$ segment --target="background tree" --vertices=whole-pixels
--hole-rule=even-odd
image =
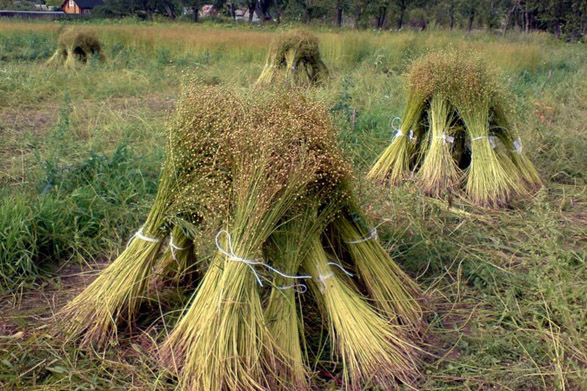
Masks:
[[[353,0],[352,5],[352,11],[354,19],[353,26],[355,29],[359,28],[361,20],[365,17],[366,12],[368,11],[369,7],[374,0]]]
[[[393,23],[394,28],[401,29],[406,26],[423,29],[433,20],[437,26],[452,28],[463,26],[468,32],[474,28],[484,27],[491,30],[503,28],[503,33],[512,28],[518,28],[526,32],[534,30],[547,31],[559,36],[574,40],[578,39],[586,34],[587,22],[587,0],[229,0],[104,0],[106,6],[97,8],[95,12],[102,15],[120,17],[134,15],[150,20],[157,14],[175,18],[184,6],[194,8],[194,21],[198,21],[198,12],[203,4],[214,4],[218,10],[226,9],[226,14],[235,18],[235,7],[246,7],[249,11],[249,20],[252,21],[255,13],[266,20],[274,19],[279,23],[283,17],[310,23],[316,19],[328,22],[333,21],[337,26],[341,26],[345,14],[352,17],[354,27],[372,27],[383,29]],[[0,4],[5,4],[2,8],[10,8],[7,4],[14,5],[12,0],[0,0]],[[60,0],[48,0],[49,4],[53,2],[60,4]]]
[[[203,0],[189,0],[185,2],[185,6],[190,7],[191,7],[193,12],[192,16],[193,18],[193,22],[198,22],[199,18],[199,14],[201,7],[203,4]]]
[[[461,3],[461,11],[466,20],[466,31],[468,32],[472,31],[473,26],[475,19],[477,15],[480,11],[483,0],[463,0]]]
[[[324,10],[324,4],[322,0],[295,0],[295,3],[303,10],[304,16],[304,22],[309,24],[314,16],[316,16]]]
[[[393,0],[392,3],[395,7],[397,10],[397,30],[401,30],[403,26],[405,16],[408,5],[410,0]]]
[[[345,11],[348,11],[350,4],[350,0],[335,0],[336,16],[336,25],[339,27],[343,26],[342,25],[343,19],[343,15]]]
[[[448,0],[444,3],[446,3],[446,11],[448,16],[449,22],[449,26],[451,30],[455,27],[455,16],[457,9],[458,3],[457,5],[457,0]]]
[[[388,14],[393,0],[375,0],[372,5],[373,7],[374,13],[376,17],[376,28],[380,29],[384,28],[386,23]]]

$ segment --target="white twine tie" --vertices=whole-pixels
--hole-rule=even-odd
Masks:
[[[352,277],[354,276],[353,273],[349,272],[341,265],[335,262],[328,262],[327,264],[329,265],[338,267],[338,268],[350,277]]]
[[[390,124],[391,129],[396,132],[392,138],[392,141],[397,138],[399,137],[403,137],[404,135],[401,129],[401,118],[399,117],[395,117],[391,119]],[[395,125],[396,123],[397,121],[397,126]]]
[[[325,274],[319,274],[318,279],[321,285],[320,289],[322,293],[326,288],[326,280],[334,276],[334,272],[330,271],[329,273]],[[354,275],[346,270],[343,266],[335,262],[328,262],[327,265],[335,266],[337,267],[347,275],[352,278]]]
[[[143,228],[145,227],[141,227],[135,234],[133,234],[127,243],[127,248],[133,240],[133,239],[138,238],[144,241],[150,242],[153,243],[159,243],[160,239],[159,238],[147,236],[143,234]]]
[[[363,238],[357,240],[347,241],[344,243],[351,244],[356,244],[366,242],[373,239],[377,239],[378,238],[378,234],[377,227],[375,227],[370,231],[369,235]]]
[[[172,233],[171,232],[170,238],[169,245],[172,256],[174,261],[177,262],[178,262],[176,251],[184,251],[188,249],[188,247],[183,247],[177,246],[174,242],[174,238]]]
[[[230,233],[225,230],[220,230],[217,234],[215,240],[218,250],[232,261],[241,262],[248,266],[253,273],[259,285],[260,286],[264,286],[260,276],[254,266],[258,265],[264,267],[277,274],[285,278],[294,279],[307,279],[312,278],[312,276],[306,275],[289,275],[284,273],[268,264],[260,261],[245,259],[235,254]],[[219,241],[220,234],[225,234],[228,238],[228,251],[222,247]],[[294,285],[287,288],[278,288],[281,289],[287,289],[295,287],[297,285]]]
[[[495,136],[491,135],[489,136],[482,136],[474,138],[470,141],[476,141],[484,139],[488,139],[489,142],[492,149],[495,149],[496,147],[496,141]]]
[[[443,141],[443,145],[445,145],[447,143],[454,143],[454,137],[446,134],[447,133],[443,133],[441,134],[443,135],[434,137],[436,139],[442,139]]]
[[[299,283],[301,284],[295,284],[284,286],[274,286],[274,288],[281,290],[286,290],[293,289],[297,292],[295,293],[303,294],[307,292],[307,287],[305,284]]]
[[[394,117],[390,122],[390,126],[393,131],[395,131],[395,133],[393,137],[392,136],[392,141],[399,137],[401,137],[405,136],[401,129],[401,121],[400,117]],[[416,139],[414,135],[413,129],[410,129],[408,136],[410,141],[415,141]],[[395,126],[396,120],[398,124],[398,126]]]
[[[389,124],[392,130],[397,131],[401,128],[401,118],[399,117],[395,117],[391,119],[390,124]],[[398,124],[398,126],[395,126],[396,120]]]
[[[512,152],[514,152],[520,154],[522,153],[523,146],[522,143],[521,138],[518,137],[513,143],[514,149]]]

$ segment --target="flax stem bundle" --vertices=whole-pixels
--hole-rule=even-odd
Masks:
[[[512,111],[508,108],[507,98],[494,72],[473,53],[465,54],[450,50],[431,54],[413,63],[408,78],[408,99],[403,122],[400,130],[370,170],[368,177],[379,181],[388,180],[391,185],[407,178],[411,172],[416,172],[416,183],[423,193],[433,197],[449,196],[462,190],[468,200],[479,205],[491,207],[503,206],[515,198],[525,197],[543,184],[533,165],[522,151],[520,139],[515,137],[511,124]],[[412,129],[415,142],[410,144],[405,136],[408,129]]]
[[[195,84],[183,93],[168,135],[167,155],[156,200],[142,230],[116,260],[63,311],[70,334],[90,343],[107,343],[124,321],[130,326],[138,316],[141,302],[145,299],[147,284],[156,270],[179,277],[198,261],[198,281],[182,279],[195,293],[161,347],[161,363],[177,374],[180,388],[192,391],[309,390],[314,387],[308,357],[314,353],[305,338],[307,330],[316,328],[304,321],[304,308],[295,305],[310,285],[342,366],[342,376],[346,388],[359,389],[375,385],[387,391],[402,383],[411,383],[418,371],[416,342],[423,323],[418,288],[391,259],[375,238],[364,242],[365,228],[347,216],[360,213],[351,203],[353,177],[344,159],[326,107],[296,91],[260,93]],[[362,280],[344,276],[342,261],[351,270],[356,269]],[[334,245],[323,247],[330,239],[342,249],[339,262]]]
[[[328,78],[328,70],[321,58],[318,40],[316,36],[307,31],[300,30],[286,33],[285,33],[275,39],[271,44],[265,66],[255,85],[258,86],[264,86],[279,83],[284,83],[294,86],[305,86],[319,84],[325,82]]]
[[[304,269],[313,276],[311,287],[320,305],[321,310],[329,325],[331,339],[343,364],[343,380],[346,387],[355,390],[376,386],[383,390],[395,389],[399,381],[410,384],[416,373],[416,348],[403,333],[401,327],[393,325],[378,314],[345,278],[341,270],[337,267],[330,266],[337,261],[330,261],[319,238],[315,238],[309,255],[304,261]]]
[[[348,252],[372,298],[374,305],[380,308],[389,320],[397,324],[406,326],[405,329],[414,332],[419,332],[423,322],[422,309],[417,299],[423,295],[418,287],[399,267],[380,244],[375,229],[370,232],[354,221],[345,217],[341,217],[332,224],[340,233],[343,244]]]
[[[96,35],[90,32],[73,28],[68,28],[61,33],[58,39],[56,52],[52,56],[46,63],[48,65],[64,66],[70,68],[74,68],[78,63],[85,64],[92,57],[96,57],[100,62],[104,62],[104,55],[102,51],[102,46]]]

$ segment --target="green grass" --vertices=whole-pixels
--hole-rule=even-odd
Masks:
[[[514,99],[516,122],[528,153],[548,185],[534,197],[507,210],[489,211],[457,203],[452,206],[422,197],[410,182],[388,193],[363,182],[360,189],[371,216],[382,220],[381,235],[393,258],[429,292],[431,307],[427,342],[430,355],[424,359],[420,390],[583,390],[587,385],[587,272],[584,228],[587,217],[585,124],[587,120],[587,53],[584,44],[568,45],[544,35],[493,36],[485,33],[466,36],[458,32],[387,33],[317,30],[325,62],[332,72],[330,85],[312,92],[329,105],[333,118],[341,129],[341,138],[360,179],[391,138],[390,120],[403,112],[405,97],[404,75],[409,62],[433,49],[451,46],[463,48],[475,47],[498,68]],[[54,51],[59,24],[1,21],[0,26],[0,326],[0,390],[174,389],[175,383],[157,371],[155,344],[177,316],[176,292],[148,303],[138,331],[102,354],[82,351],[51,336],[48,317],[88,283],[88,273],[114,258],[141,223],[154,196],[163,152],[164,130],[182,82],[196,76],[206,82],[250,86],[260,74],[272,29],[124,23],[90,24],[104,42],[106,64],[91,63],[78,71],[46,68],[43,63]]]

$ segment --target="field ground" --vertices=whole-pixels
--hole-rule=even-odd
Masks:
[[[404,74],[411,61],[430,50],[454,46],[464,53],[473,48],[497,67],[515,105],[517,124],[527,152],[548,184],[532,199],[518,202],[509,210],[492,211],[476,208],[457,200],[451,205],[424,197],[409,183],[387,193],[362,182],[358,188],[371,215],[381,223],[381,236],[396,261],[425,288],[430,300],[429,329],[419,388],[423,390],[587,390],[587,270],[586,259],[587,193],[586,189],[587,51],[584,44],[565,44],[545,35],[491,35],[483,32],[466,36],[459,32],[389,33],[319,30],[324,59],[332,72],[330,85],[312,92],[327,104],[341,130],[341,139],[360,179],[390,138],[389,119],[401,115],[405,99]],[[208,26],[141,24],[126,22],[87,26],[96,31],[105,45],[106,64],[92,62],[80,70],[49,69],[43,64],[55,49],[59,23],[0,22],[0,390],[172,390],[175,384],[156,370],[156,344],[174,318],[177,299],[155,298],[147,315],[121,345],[109,347],[105,352],[85,352],[52,336],[50,316],[119,253],[128,237],[139,227],[154,196],[163,152],[164,131],[182,84],[195,77],[206,83],[250,86],[263,68],[267,41],[276,31]],[[324,389],[335,389],[333,379]],[[323,375],[332,368],[318,368]]]

